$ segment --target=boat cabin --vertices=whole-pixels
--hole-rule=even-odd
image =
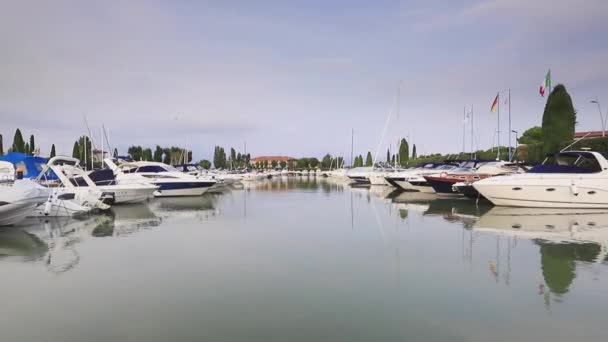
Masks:
[[[608,162],[605,157],[608,157],[608,153],[603,153],[588,151],[569,151],[567,152],[561,152],[547,158],[543,164],[535,166],[528,171],[530,173],[598,173],[608,170]]]

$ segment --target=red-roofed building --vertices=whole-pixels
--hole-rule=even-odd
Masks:
[[[577,132],[573,135],[575,139],[585,137],[586,135],[586,138],[595,138],[602,137],[604,136],[603,131],[589,131],[585,132]],[[605,136],[608,136],[608,132],[607,130]]]
[[[285,162],[289,168],[293,168],[294,165],[297,160],[296,158],[285,156],[262,156],[256,157],[251,159],[250,163],[257,168],[264,168],[264,162],[266,162],[266,168],[272,168],[273,161],[275,161],[277,166],[281,166],[281,162]]]

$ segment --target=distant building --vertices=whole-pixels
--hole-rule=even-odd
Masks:
[[[574,134],[574,138],[576,139],[581,138],[586,136],[586,138],[594,138],[603,137],[603,131],[588,131],[586,132],[577,132]],[[606,135],[608,138],[608,131],[606,131]]]
[[[95,163],[99,163],[104,159],[110,157],[111,157],[109,151],[103,151],[103,155],[102,156],[102,151],[98,149],[94,149],[93,152],[93,162]]]
[[[284,162],[286,163],[288,168],[293,168],[297,159],[292,157],[284,156],[262,156],[256,157],[250,160],[251,165],[257,168],[264,168],[264,162],[266,162],[266,168],[272,168],[273,160],[277,166],[281,166],[281,163]]]

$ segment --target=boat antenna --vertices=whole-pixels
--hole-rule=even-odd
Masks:
[[[593,132],[589,132],[582,137],[578,139],[575,139],[575,141],[569,145],[563,148],[563,149],[559,151],[562,152],[569,148],[580,141],[584,139],[592,133]]]

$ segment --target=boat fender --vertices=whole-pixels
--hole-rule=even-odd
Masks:
[[[441,178],[443,178],[447,176],[447,173],[446,172],[442,172],[440,175]]]
[[[52,207],[52,197],[49,197],[49,198],[45,204],[44,210],[43,212],[45,216],[46,216],[50,215]]]
[[[578,196],[579,192],[578,188],[577,187],[573,182],[570,187],[571,194],[575,195],[573,196]]]

